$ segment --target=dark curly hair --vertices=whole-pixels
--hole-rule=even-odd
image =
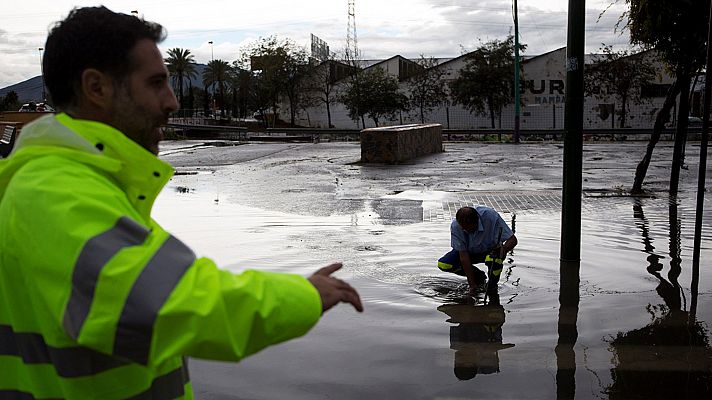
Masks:
[[[60,109],[75,105],[78,99],[81,77],[84,70],[91,68],[104,72],[121,81],[131,73],[132,67],[129,53],[140,39],[149,39],[157,43],[162,42],[166,36],[164,29],[160,24],[145,21],[133,16],[114,12],[102,6],[98,7],[74,8],[64,20],[59,22],[50,30],[45,46],[43,62],[43,76],[53,104]]]

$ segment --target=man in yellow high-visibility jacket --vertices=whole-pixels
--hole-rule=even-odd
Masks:
[[[51,30],[45,46],[44,65],[45,81],[59,114],[42,118],[26,126],[12,154],[0,164],[0,398],[135,399],[193,398],[184,356],[236,361],[265,347],[306,333],[327,309],[343,301],[362,311],[358,293],[348,284],[331,276],[342,264],[330,264],[307,279],[297,275],[250,271],[238,275],[218,269],[212,260],[199,257],[149,217],[153,202],[174,171],[156,156],[161,135],[159,128],[178,104],[168,82],[168,72],[156,44],[164,38],[162,26],[98,7],[77,9]]]

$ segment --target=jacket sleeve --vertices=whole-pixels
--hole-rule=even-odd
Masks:
[[[154,336],[152,346],[152,358],[159,360],[174,354],[182,354],[195,357],[222,360],[237,360],[254,353],[270,345],[303,335],[317,322],[321,315],[321,304],[318,292],[306,279],[298,275],[251,271],[237,275],[217,269],[209,259],[199,259],[184,275],[161,310],[154,326]]]
[[[185,356],[236,361],[267,346],[305,334],[321,317],[320,295],[306,279],[298,275],[248,271],[237,275],[220,269],[209,259],[196,257],[187,246],[152,222],[142,220],[121,190],[108,178],[83,165],[64,165],[58,173],[46,173],[47,165],[37,162],[27,168],[13,193],[26,201],[16,207],[24,226],[18,237],[18,255],[27,262],[28,275],[38,277],[33,283],[36,301],[49,311],[51,322],[79,344],[104,353],[145,365],[160,365],[171,358]]]
[[[237,275],[217,268],[211,260],[206,258],[196,259],[192,251],[175,237],[166,234],[165,240],[154,250],[150,244],[146,250],[150,255],[148,262],[140,268],[124,300],[119,300],[123,305],[118,314],[115,331],[111,332],[99,325],[101,335],[96,336],[99,341],[104,337],[113,337],[112,354],[143,364],[161,364],[172,357],[183,356],[223,360],[238,360],[273,344],[305,334],[318,320],[321,314],[321,304],[318,292],[306,279],[298,275],[261,272],[250,270]],[[87,339],[91,331],[87,331]]]

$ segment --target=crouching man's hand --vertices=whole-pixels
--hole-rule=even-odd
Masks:
[[[322,308],[323,312],[328,310],[340,302],[350,303],[357,311],[362,312],[363,308],[359,295],[355,289],[347,283],[339,279],[329,276],[342,267],[342,263],[334,263],[320,269],[307,279],[317,290],[321,296]]]

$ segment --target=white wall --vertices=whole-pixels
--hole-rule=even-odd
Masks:
[[[522,79],[526,83],[522,92],[521,129],[563,129],[566,79],[565,68],[566,49],[562,48],[524,61]],[[444,128],[459,129],[487,129],[491,127],[489,116],[474,114],[459,105],[450,105],[434,110],[426,115],[426,122],[442,124]],[[584,111],[584,129],[612,128],[613,116],[600,107],[601,104],[616,104],[615,109],[619,111],[619,100],[612,97],[600,99],[589,95],[585,100]],[[642,104],[629,103],[627,115],[626,128],[652,128],[657,111],[662,105],[664,98],[652,98]],[[327,117],[325,105],[321,105],[310,108],[307,113],[302,111],[298,116],[297,125],[327,128]],[[348,117],[348,112],[343,104],[337,103],[331,106],[332,125],[336,128],[345,129],[361,129],[361,121],[355,122]],[[436,67],[445,69],[445,79],[450,82],[459,76],[459,72],[466,64],[466,57],[459,57]],[[656,67],[658,73],[654,83],[671,84],[673,79],[665,70],[652,51],[644,55],[646,59]],[[501,118],[496,116],[495,129],[514,129],[514,105],[504,108]],[[413,110],[409,113],[402,113],[390,121],[382,121],[380,125],[420,122],[418,110]],[[376,65],[394,76],[398,75],[398,57]],[[404,93],[408,93],[408,83],[403,81],[400,88]],[[366,127],[374,127],[373,121],[366,118]],[[615,115],[615,128],[619,127],[618,115]],[[284,103],[282,110],[288,113],[288,104]]]

